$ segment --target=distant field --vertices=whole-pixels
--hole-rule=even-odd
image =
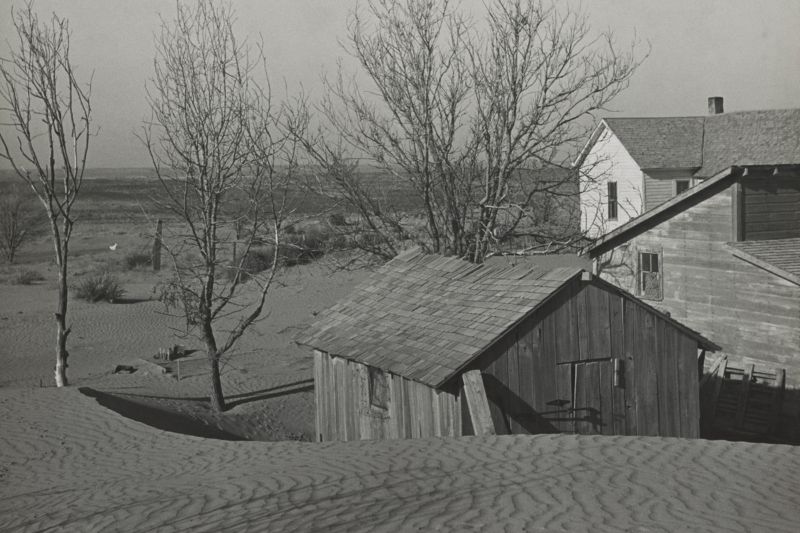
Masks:
[[[125,169],[95,169],[87,170],[86,178],[82,187],[81,197],[76,206],[77,212],[85,219],[103,221],[136,220],[156,216],[169,216],[165,209],[158,205],[158,200],[164,196],[164,192],[152,169],[144,168],[127,168]],[[402,211],[412,212],[418,210],[420,205],[413,192],[404,184],[397,184],[389,174],[374,172],[363,172],[361,176],[365,184],[384,198],[387,203]],[[290,194],[289,207],[299,215],[312,215],[332,210],[347,211],[346,206],[337,206],[328,198],[299,189]],[[0,193],[4,193],[13,187],[25,184],[10,170],[2,169],[0,173]]]
[[[151,168],[123,168],[119,169],[92,169],[87,171],[80,198],[75,209],[83,221],[111,222],[141,222],[150,218],[172,219],[170,213],[157,201],[165,196],[163,189]],[[364,187],[382,200],[383,205],[397,211],[411,214],[420,212],[422,203],[415,191],[406,183],[398,180],[387,172],[364,168],[359,170],[359,177]],[[577,204],[574,195],[567,199],[542,197],[533,210],[535,224],[546,233],[554,228],[571,228],[577,225]],[[289,193],[288,208],[298,217],[326,216],[332,212],[351,212],[346,205],[338,205],[330,199],[299,187]],[[0,170],[0,194],[12,187],[24,185],[11,170]],[[551,175],[543,175],[541,171],[534,171],[531,175],[532,179],[552,179]],[[563,184],[559,186],[562,193],[577,186]]]

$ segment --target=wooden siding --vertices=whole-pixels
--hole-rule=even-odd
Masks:
[[[692,184],[693,182],[691,170],[662,170],[658,171],[649,171],[643,175],[645,210],[649,210],[657,206],[675,196],[676,185],[675,184],[676,180],[687,180]]]
[[[603,278],[636,294],[635,271],[637,250],[658,248],[662,250],[663,299],[653,304],[681,322],[705,335],[723,348],[722,352],[737,362],[750,362],[796,369],[788,376],[800,376],[800,287],[733,256],[724,243],[731,241],[734,215],[732,191],[735,184],[629,240],[627,246],[615,249],[601,258]]]
[[[696,341],[667,321],[630,298],[600,283],[575,280],[470,366],[483,372],[493,420],[497,434],[572,432],[583,433],[678,436],[691,438],[699,436],[699,398]],[[620,368],[620,376],[615,380],[615,368]]]
[[[743,227],[742,240],[759,240],[793,238],[800,237],[800,177],[790,176],[776,176],[765,178],[745,178],[742,182],[742,221]]]
[[[461,400],[457,394],[435,389],[390,373],[385,373],[389,390],[389,400],[388,409],[381,409],[370,404],[368,366],[314,350],[316,429],[317,441],[416,438],[439,436],[458,436],[462,434],[461,423]]]
[[[607,128],[588,153],[581,168],[581,185],[580,194],[581,216],[581,229],[591,237],[600,235],[614,229],[640,214],[643,208],[642,203],[643,194],[642,171],[614,133]],[[617,181],[618,207],[618,220],[607,220],[607,181]]]

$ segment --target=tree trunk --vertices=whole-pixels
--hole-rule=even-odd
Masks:
[[[205,336],[206,350],[210,372],[210,380],[211,390],[210,399],[213,410],[218,413],[225,411],[225,403],[222,389],[219,362],[219,356],[215,339],[211,330],[210,324],[206,324],[205,331]]]
[[[68,353],[66,347],[67,338],[69,334],[69,330],[66,326],[66,320],[68,297],[68,292],[66,270],[66,258],[62,258],[62,265],[59,270],[58,283],[58,305],[55,317],[57,324],[57,332],[56,353],[55,380],[57,387],[63,387],[68,386],[67,371],[68,364],[67,363]]]
[[[209,352],[209,362],[211,386],[211,394],[210,398],[212,407],[215,412],[222,412],[226,410],[225,402],[222,390],[219,364],[219,360],[216,354],[212,352]]]

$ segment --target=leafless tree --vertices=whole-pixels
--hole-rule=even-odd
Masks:
[[[49,219],[58,271],[58,301],[55,316],[57,327],[55,380],[58,387],[67,385],[67,339],[71,329],[67,325],[68,290],[67,284],[69,245],[75,221],[72,209],[78,198],[85,170],[91,134],[91,82],[84,85],[79,82],[70,55],[70,33],[67,21],[53,14],[49,22],[41,22],[29,3],[23,10],[11,12],[17,39],[15,49],[0,62],[0,100],[5,118],[0,129],[0,157],[9,161],[16,174],[30,186],[44,207]]]
[[[282,228],[286,217],[289,182],[296,169],[294,144],[282,133],[282,111],[272,104],[268,84],[258,84],[256,77],[263,65],[263,55],[237,39],[233,29],[234,17],[232,6],[204,0],[197,2],[178,2],[175,21],[162,21],[161,31],[156,37],[155,74],[148,86],[148,96],[153,118],[145,127],[142,137],[164,191],[166,205],[187,228],[168,249],[174,264],[174,278],[167,291],[167,299],[177,303],[191,332],[203,340],[210,370],[211,404],[217,412],[225,409],[219,363],[261,313],[279,265]],[[247,260],[255,245],[271,248],[271,262],[263,275],[247,267]],[[258,286],[255,302],[243,297],[240,290],[246,280]],[[231,262],[226,247],[239,236],[237,259]],[[184,254],[185,246],[195,253]]]
[[[20,247],[29,239],[31,235],[38,231],[41,225],[40,210],[31,199],[15,187],[2,193],[0,197],[0,250],[9,263],[13,263]]]
[[[423,208],[425,234],[419,243],[436,252],[461,256],[477,262],[516,236],[541,232],[535,225],[542,198],[577,195],[577,178],[570,166],[597,113],[626,87],[639,63],[632,47],[620,52],[609,33],[593,38],[586,18],[579,13],[545,6],[541,1],[497,0],[488,5],[483,26],[470,23],[450,2],[430,0],[372,0],[365,13],[357,10],[351,18],[347,46],[372,84],[365,88],[339,70],[319,108],[324,118],[316,134],[304,139],[307,152],[318,166],[321,179],[367,221],[372,220],[390,252],[409,236],[395,227],[408,228],[398,219],[385,216],[393,210],[381,208],[377,217],[364,190],[339,177],[325,181],[347,156],[370,157],[381,170],[408,184]]]

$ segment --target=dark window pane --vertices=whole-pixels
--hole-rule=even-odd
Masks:
[[[653,272],[659,272],[659,261],[658,254],[649,254],[651,257],[651,267],[650,271]]]
[[[690,181],[688,180],[677,180],[676,183],[676,194],[680,194],[685,191],[690,187]]]
[[[616,220],[618,216],[618,209],[617,186],[617,182],[608,182],[607,185],[608,218],[610,220]]]

